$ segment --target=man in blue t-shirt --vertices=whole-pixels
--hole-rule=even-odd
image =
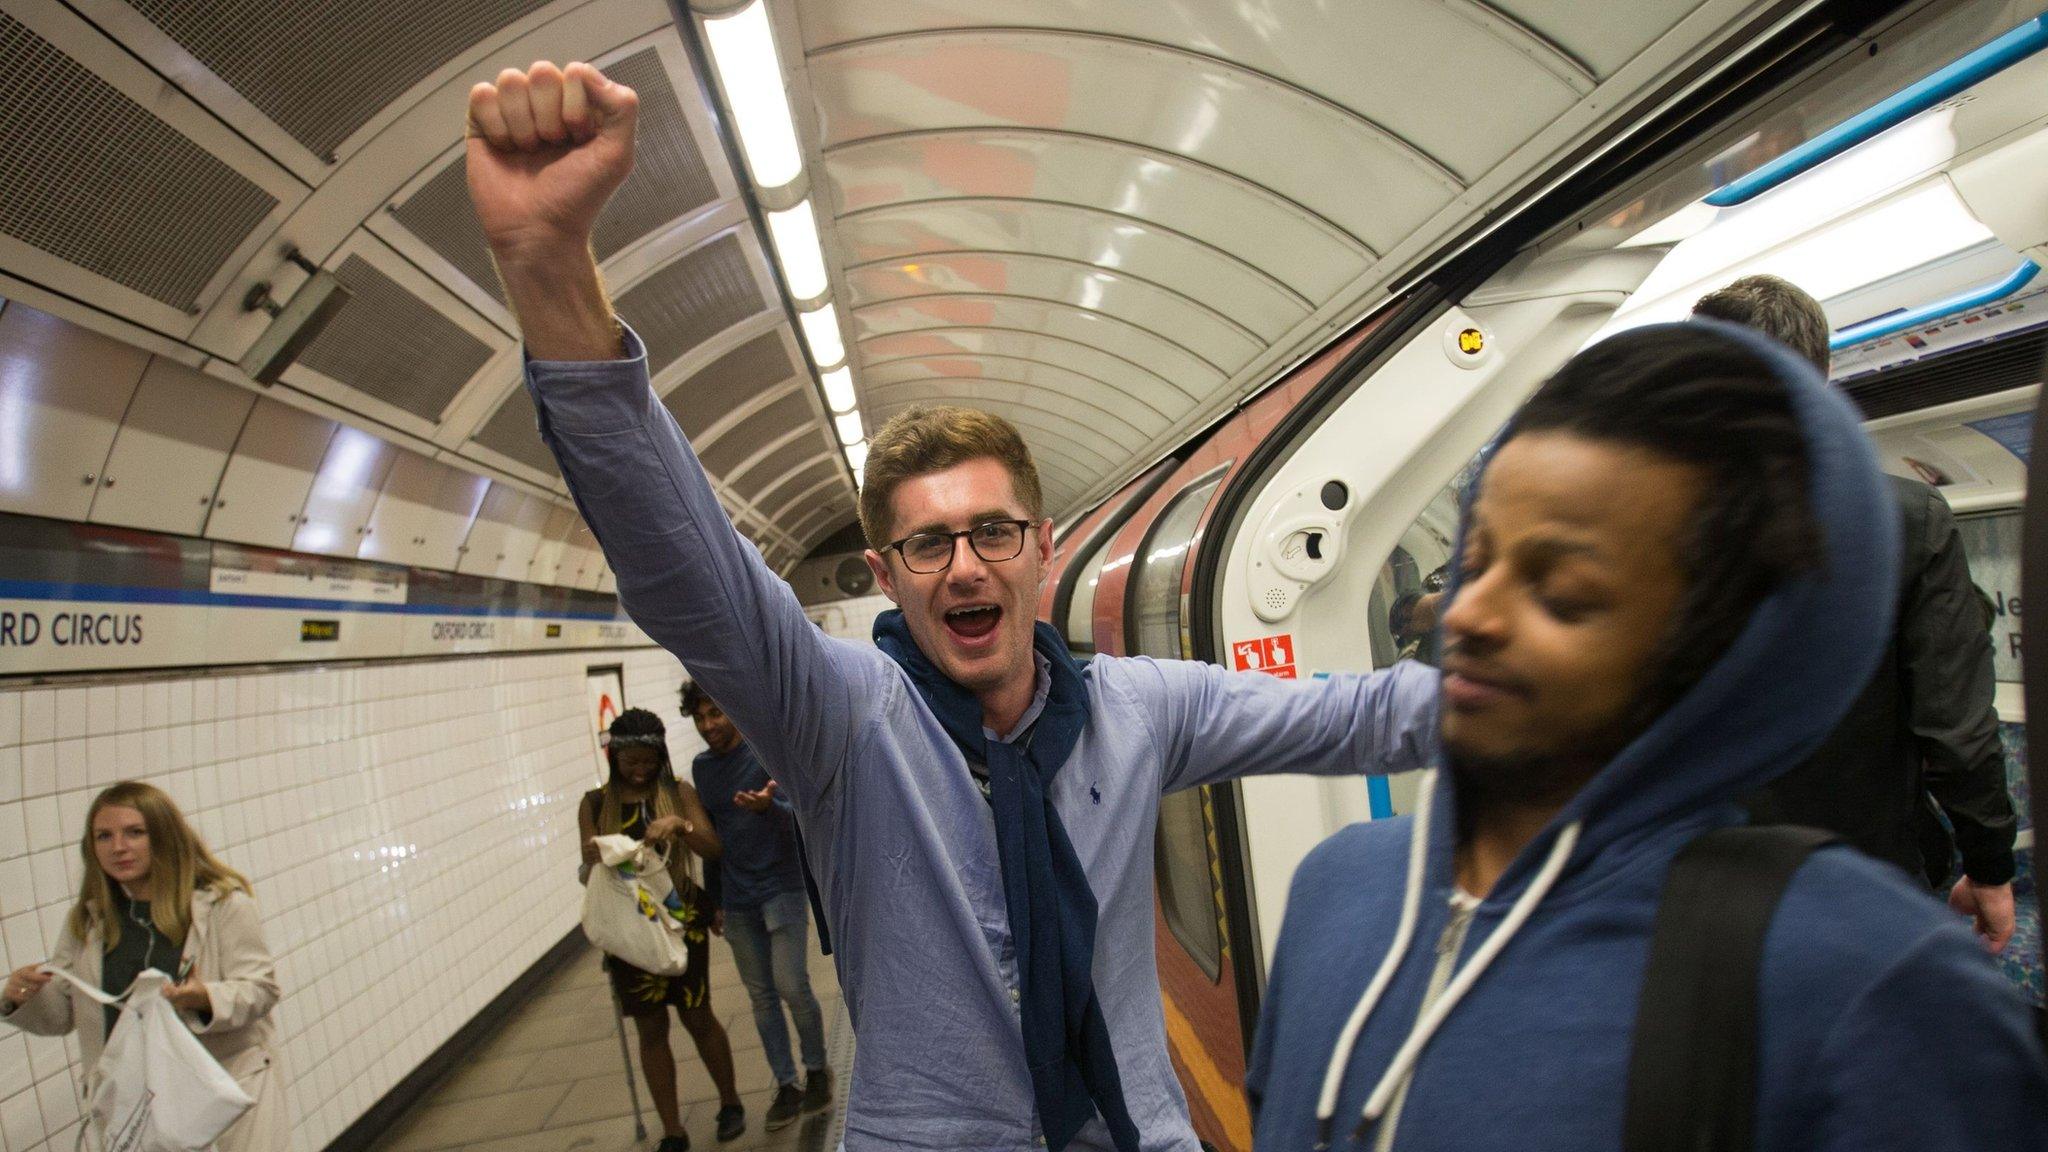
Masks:
[[[780,1087],[765,1116],[765,1129],[776,1132],[802,1115],[826,1109],[832,1099],[832,1079],[826,1056],[821,1008],[811,989],[808,972],[808,904],[793,810],[720,706],[691,681],[683,683],[680,706],[709,747],[694,760],[693,780],[725,849],[711,886],[721,908],[712,925],[726,937],[750,999],[765,1055]],[[782,1010],[786,1002],[794,1019],[806,1072],[800,1088]]]

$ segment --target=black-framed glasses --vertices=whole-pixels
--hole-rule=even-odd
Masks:
[[[1006,519],[982,522],[969,529],[955,532],[931,532],[914,534],[888,544],[883,550],[897,549],[908,571],[921,574],[935,574],[949,569],[957,550],[956,541],[964,536],[977,556],[984,562],[995,563],[1013,559],[1022,552],[1027,532],[1037,521],[1026,519]]]

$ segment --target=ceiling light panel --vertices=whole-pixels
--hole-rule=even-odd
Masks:
[[[792,297],[798,301],[813,299],[824,294],[829,285],[815,219],[810,200],[806,199],[790,209],[768,213],[768,225],[777,260],[782,269]]]
[[[702,22],[711,56],[734,118],[747,165],[755,183],[764,188],[778,188],[791,182],[801,173],[802,160],[764,0],[758,0],[736,14]]]
[[[834,304],[828,303],[820,308],[799,314],[805,341],[811,352],[813,360],[821,369],[828,369],[840,364],[846,358]]]
[[[852,445],[860,442],[865,439],[860,414],[856,410],[835,417],[835,426],[842,445]]]
[[[829,408],[835,414],[849,412],[855,408],[857,400],[849,368],[843,366],[823,374],[822,381],[826,400]]]
[[[1664,263],[1686,256],[1683,266],[1702,273],[1676,283],[1664,277],[1661,289],[1648,285],[1616,318],[1609,330],[1684,318],[1700,295],[1743,277],[1765,273],[1788,280],[1822,302],[1989,241],[1993,235],[1962,202],[1946,178],[1938,178],[1901,195],[1764,252],[1731,262],[1689,254],[1687,249],[1703,249],[1712,254],[1718,244],[1717,229],[1710,228],[1678,246]]]

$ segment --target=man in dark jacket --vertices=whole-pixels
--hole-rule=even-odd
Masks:
[[[1993,951],[2001,950],[2014,931],[2015,813],[2008,794],[1995,710],[1993,656],[1980,596],[1973,586],[1954,517],[1940,493],[1918,479],[1887,477],[1902,520],[1898,623],[1876,673],[1843,721],[1811,759],[1773,784],[1751,806],[1757,819],[1831,829],[1865,851],[1939,885],[1949,874],[1949,859],[1925,859],[1921,845],[1934,818],[1925,802],[1930,795],[1953,829],[1964,870],[1948,897],[1952,906],[1974,919],[1978,933]],[[1777,339],[1828,373],[1830,364],[1828,323],[1818,302],[1793,284],[1772,276],[1750,276],[1700,299],[1693,313],[1746,325]]]

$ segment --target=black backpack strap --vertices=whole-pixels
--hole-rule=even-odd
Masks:
[[[1836,838],[1808,827],[1732,827],[1703,834],[1686,845],[1672,862],[1661,896],[1633,1038],[1623,1145],[1626,1152],[1748,1152],[1753,1147],[1758,1053],[1758,986],[1765,937],[1786,885],[1811,853]]]

